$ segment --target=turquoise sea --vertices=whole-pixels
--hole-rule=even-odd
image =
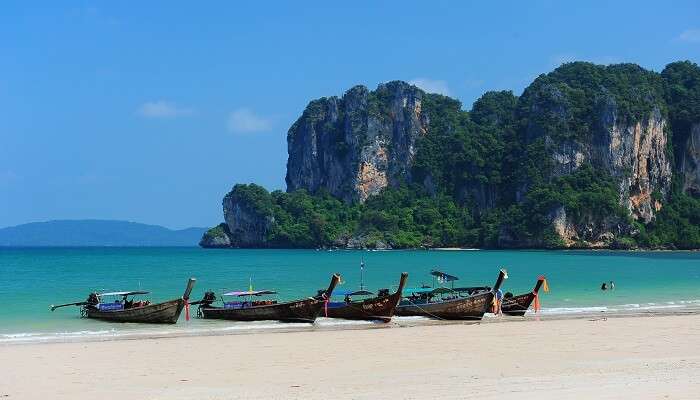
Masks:
[[[69,307],[50,312],[49,305],[84,300],[91,291],[150,289],[153,302],[180,296],[190,275],[198,279],[192,298],[199,299],[205,290],[224,290],[247,289],[251,279],[256,289],[273,289],[279,291],[279,300],[310,296],[327,285],[332,273],[340,272],[345,282],[342,289],[359,287],[361,260],[366,264],[364,278],[366,286],[372,290],[396,285],[401,271],[409,272],[409,286],[433,283],[429,271],[436,268],[461,277],[458,286],[493,285],[500,267],[507,269],[510,276],[503,289],[517,294],[529,291],[540,273],[547,276],[551,292],[542,295],[543,315],[639,313],[654,312],[695,312],[700,310],[700,252],[532,251],[325,251],[303,250],[208,250],[195,248],[0,248],[0,295],[3,305],[0,309],[0,343],[51,340],[71,340],[88,337],[105,338],[134,335],[199,334],[203,332],[246,332],[250,330],[287,328],[291,325],[270,322],[236,323],[225,321],[183,320],[175,326],[146,326],[134,324],[117,324],[81,319],[77,307]],[[364,324],[321,318],[314,327],[302,325],[298,329],[310,329],[337,324]],[[615,291],[600,291],[601,282],[615,281]]]

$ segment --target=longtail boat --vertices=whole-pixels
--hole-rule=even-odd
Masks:
[[[353,320],[377,320],[385,322],[389,322],[393,316],[396,308],[401,299],[403,289],[407,280],[408,274],[404,272],[401,275],[397,290],[391,295],[388,289],[381,289],[376,297],[359,300],[353,300],[352,298],[358,296],[371,296],[375,294],[364,289],[363,284],[359,291],[335,291],[333,295],[340,296],[344,296],[344,301],[340,302],[329,302],[324,308],[322,315],[331,318],[339,318]]]
[[[484,314],[490,310],[494,303],[494,299],[503,282],[507,277],[507,272],[501,269],[494,287],[453,288],[440,287],[436,288],[427,288],[405,289],[405,293],[412,293],[404,298],[396,308],[395,315],[400,316],[423,316],[437,319],[456,320],[481,320]],[[459,278],[433,270],[432,274],[443,281],[453,281]]]
[[[189,319],[189,297],[196,281],[194,278],[189,278],[183,297],[152,305],[149,301],[134,301],[132,296],[147,295],[148,291],[121,291],[101,293],[94,292],[89,295],[86,301],[51,306],[51,312],[60,307],[71,306],[81,306],[81,316],[88,318],[117,322],[151,323],[156,324],[172,324],[176,323],[183,309],[187,308],[187,319]],[[115,301],[106,301],[113,297]]]
[[[275,300],[252,300],[261,296],[276,294],[274,290],[254,290],[229,292],[222,295],[226,296],[244,298],[244,301],[233,301],[229,302],[223,301],[223,307],[212,306],[217,299],[213,292],[206,292],[202,300],[191,304],[199,304],[198,316],[205,319],[220,319],[242,321],[275,320],[285,322],[300,322],[313,323],[320,313],[340,279],[339,275],[334,274],[326,291],[316,296],[303,299],[280,303]]]
[[[539,290],[544,285],[544,291],[548,293],[548,287],[546,283],[546,278],[543,276],[539,276],[537,281],[532,291],[531,292],[515,296],[509,292],[504,295],[501,305],[501,310],[503,314],[514,316],[523,316],[529,308],[533,301],[535,301],[535,311],[539,311]]]

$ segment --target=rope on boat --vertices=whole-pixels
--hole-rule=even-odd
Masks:
[[[363,313],[370,319],[382,320],[388,316],[381,316],[373,315],[368,313],[361,307],[359,307],[354,304],[350,303],[351,304],[345,303],[344,306],[356,311],[359,311]],[[328,317],[327,313],[326,312],[326,317]]]
[[[409,303],[410,303],[423,312],[432,317],[439,320],[447,320],[445,319],[440,317],[434,314],[433,314],[419,306],[419,305],[413,302],[409,299],[408,298]]]

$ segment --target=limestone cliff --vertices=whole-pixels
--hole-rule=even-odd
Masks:
[[[357,86],[347,91],[342,98],[332,97],[312,101],[298,120],[289,129],[287,138],[289,154],[286,179],[288,192],[304,188],[313,194],[323,189],[347,202],[362,201],[388,186],[395,186],[410,179],[410,169],[416,150],[416,140],[426,133],[429,122],[421,107],[424,94],[421,90],[404,82],[395,81],[380,85],[374,92],[363,86]]]
[[[568,126],[568,119],[571,114],[567,107],[569,102],[557,88],[550,86],[543,89],[537,96],[548,96],[546,100],[536,98],[528,116],[529,124],[526,133],[527,140],[531,142],[542,139],[548,151],[552,177],[570,174],[586,163],[602,169],[618,180],[620,201],[631,213],[632,217],[647,223],[653,219],[655,214],[662,206],[661,200],[666,198],[671,186],[672,169],[667,152],[667,121],[657,105],[639,121],[620,115],[615,98],[609,94],[598,98],[595,113],[588,118],[590,127],[587,135],[571,136],[562,136],[551,132],[551,124],[559,124],[568,132],[572,128]]]
[[[205,232],[200,241],[199,244],[201,247],[210,248],[227,248],[232,246],[231,238],[230,233],[228,227],[224,222],[214,227]]]
[[[682,178],[683,191],[696,197],[700,197],[700,123],[695,123],[691,128],[690,133],[683,147],[684,150],[679,161],[680,171]]]
[[[549,180],[574,173],[584,165],[589,165],[602,172],[610,175],[615,180],[620,203],[634,220],[647,224],[653,221],[670,193],[673,175],[668,134],[670,130],[662,86],[658,75],[631,65],[602,67],[583,63],[572,63],[540,77],[525,91],[519,102],[524,143],[544,152],[535,154],[543,155],[539,179]],[[620,217],[583,214],[575,223],[562,207],[553,209],[549,215],[553,229],[566,246],[579,245],[594,247],[610,245],[617,237],[635,233],[629,223]],[[534,178],[526,178],[520,192],[526,193]],[[626,80],[618,79],[622,75],[632,79]]]
[[[671,63],[661,74],[630,64],[602,66],[577,61],[539,76],[519,97],[507,92],[487,92],[466,112],[459,101],[423,91],[402,81],[381,84],[374,91],[355,85],[342,96],[312,100],[288,131],[287,192],[270,192],[256,185],[236,185],[223,201],[225,223],[212,229],[201,239],[203,247],[310,247],[395,248],[439,246],[625,248],[640,246],[668,248],[697,248],[700,244],[700,202],[700,67],[690,62]]]
[[[204,247],[266,247],[267,236],[275,221],[271,209],[269,195],[265,189],[257,185],[245,185],[237,184],[224,198],[222,204],[225,223],[213,228],[205,234],[200,244]]]

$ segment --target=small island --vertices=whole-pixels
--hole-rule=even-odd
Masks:
[[[700,67],[690,61],[669,63],[660,74],[634,64],[598,65],[586,62],[568,63],[535,79],[518,98],[511,91],[487,92],[466,112],[455,98],[429,93],[402,81],[386,82],[373,91],[357,85],[341,96],[312,100],[288,132],[287,191],[270,192],[256,184],[237,184],[223,199],[224,222],[206,232],[199,245],[209,248],[325,248],[377,249],[466,247],[471,248],[525,248],[700,249]]]

